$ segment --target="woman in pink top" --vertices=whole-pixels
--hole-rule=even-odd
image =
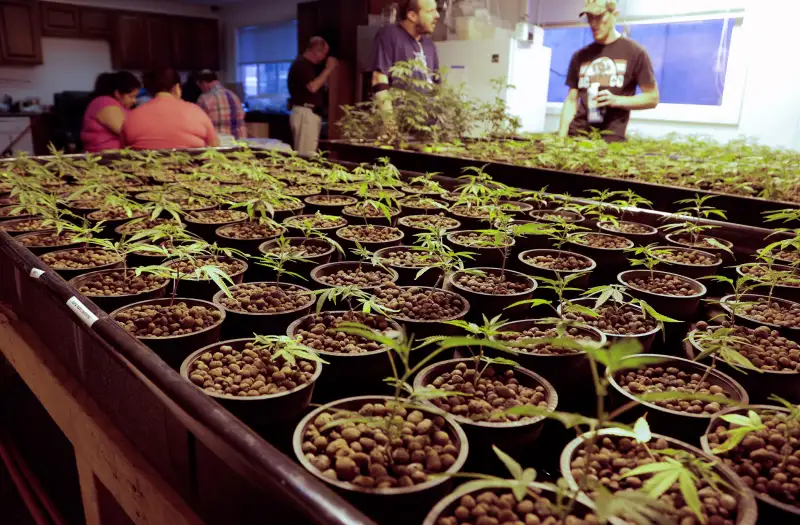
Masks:
[[[219,145],[217,134],[209,117],[199,106],[181,100],[180,76],[173,69],[167,69],[146,76],[144,81],[146,90],[154,94],[154,98],[131,112],[125,122],[122,132],[123,145],[136,149],[155,149],[200,148]]]
[[[85,151],[95,152],[118,149],[122,147],[120,132],[127,114],[136,102],[136,96],[141,87],[140,81],[131,73],[125,71],[116,73],[103,73],[96,79],[93,97],[84,115],[81,136]]]

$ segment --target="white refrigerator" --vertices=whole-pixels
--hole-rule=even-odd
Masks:
[[[478,40],[451,40],[436,42],[439,56],[440,68],[447,68],[447,83],[465,83],[467,94],[475,98],[487,101],[493,100],[497,92],[490,81],[500,77],[505,77],[507,83],[513,85],[516,89],[507,89],[502,95],[506,102],[510,113],[521,118],[523,132],[544,132],[552,51],[541,45],[535,45],[533,41],[521,41],[509,36],[504,36],[499,38]]]

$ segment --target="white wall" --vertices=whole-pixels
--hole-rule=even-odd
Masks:
[[[107,41],[54,38],[46,37],[42,39],[43,65],[32,67],[0,67],[0,93],[9,93],[15,100],[31,96],[39,97],[43,104],[53,105],[53,94],[64,91],[91,91],[96,77],[102,72],[111,71],[111,57],[110,46]]]
[[[800,17],[800,4],[781,0],[675,0],[668,3],[645,0],[626,0],[619,3],[622,19],[704,13],[730,9],[745,9],[743,32],[745,55],[746,79],[739,122],[733,124],[687,123],[649,120],[641,113],[633,112],[628,132],[649,136],[662,136],[672,132],[703,135],[723,141],[744,137],[767,145],[800,149],[800,92],[793,88],[800,84],[800,71],[787,65],[785,52],[795,47],[796,20]],[[541,24],[575,23],[584,0],[532,0],[533,11],[531,19]],[[558,130],[559,115],[548,115],[545,128],[550,131]]]
[[[224,53],[223,58],[223,70],[226,74],[226,81],[231,82],[236,81],[236,32],[239,27],[267,24],[297,19],[297,4],[307,0],[285,0],[281,1],[251,0],[246,0],[242,2],[223,6],[221,17]]]

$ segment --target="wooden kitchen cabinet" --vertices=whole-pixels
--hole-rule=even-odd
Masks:
[[[148,59],[151,68],[177,67],[173,64],[172,51],[172,39],[170,34],[172,29],[172,22],[170,18],[162,16],[153,16],[146,19],[147,33]]]
[[[0,0],[0,64],[7,65],[36,65],[43,64],[41,46],[41,26],[38,0]]]
[[[147,18],[145,14],[139,13],[120,13],[116,20],[116,30],[112,47],[112,62],[114,67],[118,69],[139,70],[146,70],[151,69]]]
[[[86,38],[95,38],[110,39],[114,33],[114,15],[112,11],[100,9],[82,7],[79,12],[80,20],[80,36]]]
[[[190,20],[189,24],[190,30],[190,35],[194,43],[192,60],[193,65],[192,69],[202,70],[207,69],[217,72],[220,68],[220,41],[218,20],[214,19],[205,19],[197,18]]]
[[[78,6],[58,3],[42,2],[40,8],[42,35],[49,37],[78,37],[80,34],[80,10]]]
[[[176,17],[171,20],[171,49],[173,68],[180,70],[191,70],[195,69],[195,54],[193,50],[194,45],[191,27],[188,19]]]

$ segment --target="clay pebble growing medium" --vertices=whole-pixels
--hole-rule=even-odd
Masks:
[[[632,278],[626,281],[627,285],[635,288],[657,294],[682,297],[689,297],[699,295],[700,292],[692,288],[688,281],[676,275],[660,274],[661,275],[648,276],[641,278]]]
[[[764,326],[755,329],[739,325],[733,325],[728,321],[723,321],[720,326],[733,329],[732,334],[748,342],[740,345],[738,341],[731,342],[732,347],[751,362],[755,366],[765,371],[789,371],[800,372],[800,344],[782,335],[777,331]],[[714,329],[702,320],[696,324],[696,330]],[[703,346],[695,344],[701,348]]]
[[[245,262],[240,260],[223,257],[201,256],[191,260],[185,260],[168,261],[168,266],[174,269],[176,273],[188,279],[194,279],[195,277],[191,276],[199,267],[206,266],[213,266],[218,268],[230,276],[237,274],[245,270],[246,266]]]
[[[243,283],[230,288],[231,297],[222,294],[218,302],[227,309],[235,312],[252,313],[281,313],[296,310],[308,305],[314,299],[303,289],[294,285],[273,283]]]
[[[604,487],[612,492],[640,490],[651,476],[647,475],[622,477],[628,472],[639,466],[659,461],[652,451],[660,451],[674,448],[665,438],[654,438],[646,447],[627,437],[605,436],[589,447],[579,446],[569,464],[573,480],[581,480],[586,476],[599,480]],[[740,496],[733,490],[725,489],[726,485],[719,483],[716,488],[710,485],[705,478],[698,477],[695,483],[700,499],[701,512],[704,517],[704,523],[711,525],[732,525],[736,523]],[[673,510],[663,509],[670,521],[683,525],[699,525],[700,521],[687,504],[681,492],[677,481],[658,498]],[[587,454],[587,447],[591,452],[591,458]],[[595,494],[589,489],[590,497]]]
[[[399,224],[408,227],[416,229],[423,230],[432,228],[449,230],[460,227],[460,222],[455,219],[446,216],[442,214],[432,214],[430,215],[411,215],[398,219]]]
[[[656,230],[652,227],[647,225],[634,222],[620,221],[616,223],[604,222],[598,223],[603,229],[620,233],[640,235],[651,234],[656,233]]]
[[[779,276],[776,284],[779,286],[800,287],[800,274],[795,267],[788,267],[781,265],[773,265],[770,269],[769,265],[761,263],[755,263],[753,264],[747,264],[739,266],[741,273],[752,277],[760,281],[765,282],[769,281],[771,271]]]
[[[343,238],[351,241],[366,242],[382,242],[398,240],[402,237],[402,232],[395,228],[386,226],[360,225],[351,225],[337,230],[337,235]]]
[[[566,312],[563,317],[568,320],[584,323],[596,328],[605,334],[620,335],[639,335],[648,333],[658,327],[657,321],[650,316],[646,316],[638,309],[630,305],[613,306],[607,305],[592,309],[599,315],[594,317],[578,312]]]
[[[201,331],[212,326],[223,318],[222,313],[217,309],[200,305],[190,306],[177,300],[173,305],[135,305],[118,312],[114,318],[127,332],[136,337],[166,337],[186,335]]]
[[[188,374],[191,382],[209,392],[239,397],[252,397],[277,394],[293,390],[299,386],[308,383],[313,377],[316,365],[311,361],[299,359],[293,364],[281,357],[274,359],[274,347],[246,343],[240,352],[229,345],[223,345],[214,353],[208,352],[201,354],[198,359],[191,363]]]
[[[121,262],[123,260],[115,253],[99,249],[91,249],[77,248],[75,249],[53,252],[42,255],[42,261],[55,269],[82,269],[99,267]]]
[[[517,406],[531,406],[547,408],[548,402],[546,390],[540,385],[533,388],[521,386],[513,370],[509,369],[503,372],[497,372],[493,366],[458,363],[451,372],[446,372],[433,379],[431,385],[437,389],[460,394],[445,398],[435,398],[430,401],[438,408],[453,415],[477,422],[495,422],[518,421],[525,418],[511,414],[506,414],[505,410]]]
[[[409,487],[430,481],[430,476],[444,472],[456,463],[459,452],[456,442],[446,429],[447,423],[443,417],[419,410],[407,408],[388,399],[386,403],[366,403],[356,412],[339,411],[334,413],[321,412],[303,432],[301,450],[307,460],[325,477],[366,489],[384,489]],[[337,419],[360,417],[369,418],[391,418],[401,430],[401,437],[392,439],[382,428],[362,423],[347,422],[325,429],[330,424]]]
[[[735,314],[747,317],[761,323],[767,323],[785,327],[800,328],[800,304],[792,302],[772,299],[768,297],[759,296],[755,301],[747,297],[743,304],[735,306]]]
[[[458,286],[479,293],[499,295],[507,295],[519,293],[531,289],[531,284],[530,282],[512,274],[510,272],[503,275],[483,272],[483,275],[467,274],[457,274],[453,282]]]
[[[395,250],[391,249],[388,251],[382,252],[380,256],[383,264],[391,266],[396,266],[412,268],[419,268],[429,266],[437,262],[438,258],[430,252],[425,250],[410,250],[406,249],[400,250]]]
[[[439,289],[412,287],[398,287],[390,283],[374,291],[375,298],[378,303],[397,312],[394,316],[415,320],[434,320],[454,318],[463,312],[465,305],[464,300],[456,294],[449,293]]]
[[[220,236],[241,240],[255,240],[278,236],[282,233],[282,229],[273,227],[268,225],[255,222],[243,222],[241,223],[236,223],[220,227],[217,231]]]
[[[335,330],[341,323],[359,323],[379,332],[384,332],[396,329],[384,316],[351,311],[344,312],[322,312],[310,315],[302,324],[295,329],[295,335],[302,344],[318,351],[347,354],[360,354],[387,349],[385,345],[358,336]]]
[[[394,280],[394,276],[388,272],[381,269],[367,269],[372,267],[360,267],[357,263],[351,268],[342,269],[327,275],[315,275],[315,279],[331,287],[348,286],[354,286],[360,288],[370,288],[390,283]]]
[[[218,209],[216,210],[196,211],[188,214],[188,220],[203,224],[219,224],[234,221],[245,221],[248,217],[245,212],[237,210],[228,210]]]
[[[354,197],[337,195],[315,195],[304,198],[305,202],[309,204],[313,204],[331,206],[345,206],[354,204],[358,200]]]
[[[541,268],[559,271],[566,271],[571,272],[589,269],[593,266],[590,259],[566,252],[562,256],[544,255],[535,255],[523,257],[523,261],[528,264]]]
[[[554,501],[535,489],[528,489],[522,501],[518,501],[512,492],[487,490],[472,493],[461,496],[453,509],[442,512],[432,525],[498,525],[502,523],[530,525],[599,525],[601,522],[597,516],[581,504],[576,505],[570,509],[570,513],[562,518]]]
[[[613,235],[590,233],[582,233],[574,235],[570,239],[572,242],[594,248],[605,249],[619,250],[631,247],[634,243],[626,238]]]
[[[713,450],[726,442],[738,425],[719,419],[716,428],[706,436],[712,452],[723,459],[724,463],[733,469],[750,489],[759,494],[768,496],[780,502],[793,506],[800,512],[800,422],[787,411],[775,411],[760,405],[756,410],[765,428],[748,433],[734,448],[726,452],[718,452]],[[739,414],[746,417],[745,410],[736,410]]]
[[[568,326],[561,334],[556,327],[550,326],[537,326],[535,325],[520,331],[512,332],[502,332],[495,337],[499,340],[509,342],[517,342],[529,339],[552,339],[562,337],[590,341],[594,340],[578,327],[574,326]],[[566,348],[553,343],[539,343],[532,342],[519,346],[515,346],[514,349],[523,352],[542,355],[568,355],[576,353],[577,350],[570,348]]]
[[[623,372],[617,379],[618,384],[624,389],[635,396],[655,392],[679,392],[683,394],[696,394],[716,396],[724,398],[731,397],[721,386],[710,383],[702,374],[686,372],[675,367],[665,366],[651,366],[632,371]],[[653,401],[654,404],[665,409],[693,414],[713,414],[719,412],[723,407],[719,402],[703,400],[668,400],[664,401]]]
[[[321,215],[300,215],[287,217],[283,222],[283,226],[298,228],[305,227],[307,225],[315,229],[331,229],[347,226],[347,220],[341,217],[319,214]]]
[[[720,249],[709,242],[709,239],[713,239],[729,248],[733,248],[733,244],[729,241],[715,237],[704,236],[700,235],[693,237],[682,235],[669,235],[668,239],[682,246],[693,248],[697,248],[701,250],[718,250]]]
[[[0,230],[11,232],[28,232],[42,230],[51,227],[51,222],[45,219],[35,218],[24,219],[0,222]]]
[[[301,257],[313,257],[323,255],[331,251],[333,246],[329,244],[304,243],[301,241],[297,241],[301,243],[291,243],[286,250],[293,255]],[[275,245],[275,246],[266,247],[261,251],[264,253],[280,253],[284,250],[279,246]]]
[[[121,269],[93,275],[83,279],[77,288],[80,293],[89,296],[117,296],[129,294],[136,294],[157,289],[166,283],[168,279],[151,274],[142,274],[137,276],[135,270],[130,269],[126,271]]]
[[[660,252],[654,258],[671,263],[704,266],[711,266],[719,263],[719,258],[711,254],[697,250],[690,249],[684,250],[677,250],[667,247],[657,247],[654,249]]]
[[[475,231],[462,231],[451,234],[452,238],[455,242],[464,246],[476,248],[487,248],[496,249],[498,248],[494,245],[496,240],[494,234],[482,233]],[[510,237],[506,238],[501,238],[500,247],[506,247],[514,244],[514,239]]]
[[[64,231],[60,233],[54,230],[45,232],[29,234],[24,235],[17,238],[20,243],[27,247],[54,247],[68,245],[73,243],[75,238],[79,236],[76,233]]]
[[[359,202],[353,205],[344,207],[343,212],[349,215],[356,217],[379,218],[387,219],[384,211],[368,203]],[[396,208],[389,208],[390,216],[394,217],[400,213],[400,210]]]
[[[155,228],[160,225],[166,224],[170,222],[169,220],[160,218],[154,219],[144,218],[146,219],[138,218],[125,223],[117,227],[116,231],[120,234],[129,236],[141,231]]]

